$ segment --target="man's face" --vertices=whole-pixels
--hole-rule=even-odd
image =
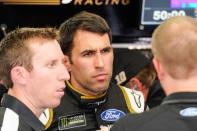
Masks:
[[[65,82],[66,79],[67,81],[70,77],[66,68],[64,64],[64,60],[65,58],[57,41],[55,40],[41,40],[43,41],[36,40],[32,40],[34,41],[29,41],[33,43],[31,44],[30,45],[30,49],[33,53],[32,61],[33,69],[29,72],[26,93],[31,102],[36,106],[44,108],[49,107],[55,107],[59,105],[60,103],[61,98],[64,94]]]
[[[99,94],[103,92],[108,88],[110,80],[111,80],[113,65],[113,50],[110,44],[110,40],[108,34],[101,35],[99,34],[86,31],[78,30],[75,35],[73,42],[74,46],[72,50],[72,55],[70,65],[69,65],[71,70],[70,75],[71,73],[71,84],[80,91],[88,95],[95,95]]]

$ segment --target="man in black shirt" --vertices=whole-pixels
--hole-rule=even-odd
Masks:
[[[111,131],[196,131],[197,129],[196,120],[197,122],[197,53],[196,55],[197,47],[197,22],[195,19],[188,16],[178,16],[169,19],[163,23],[154,31],[151,44],[152,44],[152,50],[154,55],[153,62],[157,72],[158,77],[165,92],[167,96],[163,101],[161,105],[151,110],[138,115],[129,115],[117,122],[111,129]]]
[[[21,28],[13,31],[6,35],[4,39],[0,43],[0,77],[3,83],[8,89],[8,93],[4,94],[4,95],[1,101],[0,116],[0,131],[41,131],[44,129],[44,125],[39,119],[44,111],[49,108],[53,108],[59,105],[62,96],[64,95],[65,81],[69,79],[69,75],[64,63],[65,58],[57,41],[57,35],[56,30],[49,28]]]

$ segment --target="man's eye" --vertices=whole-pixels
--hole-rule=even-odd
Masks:
[[[86,53],[82,56],[86,56],[86,57],[94,55],[93,54],[93,52],[88,52]]]
[[[53,63],[48,64],[48,68],[49,66],[50,68],[56,66],[56,62],[51,62]]]
[[[103,49],[102,52],[104,53],[108,53],[112,50],[109,48],[105,49]]]

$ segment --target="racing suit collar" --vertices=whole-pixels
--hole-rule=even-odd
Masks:
[[[73,87],[69,81],[66,82],[67,85],[66,90],[67,94],[69,94],[73,96],[80,104],[81,105],[86,108],[96,108],[102,105],[106,102],[107,96],[107,91],[102,94],[101,94],[97,96],[91,96],[83,94],[74,87]]]

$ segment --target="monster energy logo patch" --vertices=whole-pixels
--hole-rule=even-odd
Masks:
[[[58,126],[59,130],[63,130],[72,128],[83,127],[81,126],[86,126],[86,121],[85,114],[76,114],[72,115],[59,117]]]

